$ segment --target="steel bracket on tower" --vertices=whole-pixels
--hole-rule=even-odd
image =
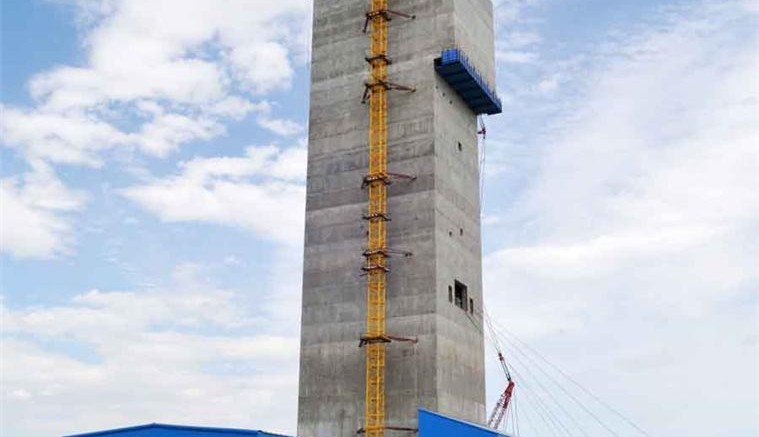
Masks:
[[[364,188],[373,182],[380,181],[386,185],[389,185],[391,182],[391,175],[388,173],[382,173],[380,174],[373,174],[364,176],[362,184],[362,188]]]
[[[382,181],[385,185],[389,185],[396,179],[403,180],[409,182],[411,182],[417,179],[418,176],[399,173],[391,172],[377,175],[367,175],[363,178],[362,185],[362,189],[369,185],[373,182],[378,181]]]
[[[410,92],[414,92],[417,90],[413,87],[382,80],[376,80],[373,82],[365,82],[365,89],[362,98],[362,103],[366,103],[370,96],[373,89],[380,87],[386,90],[397,90]]]
[[[391,335],[371,336],[366,335],[362,335],[360,338],[359,347],[363,347],[364,345],[378,343],[402,342],[406,342],[415,344],[418,343],[418,339],[415,337],[407,337]]]
[[[378,10],[367,12],[365,22],[363,27],[363,31],[365,34],[368,30],[368,25],[371,20],[377,17],[382,17],[387,21],[391,21],[393,16],[398,16],[403,18],[412,19],[412,20],[416,18],[416,15],[412,15],[400,12],[387,9]]]
[[[392,431],[411,432],[416,433],[418,432],[418,428],[405,427],[391,426],[387,426],[383,429]],[[357,432],[357,434],[365,434],[366,432],[364,428],[360,428]]]
[[[379,60],[384,61],[385,64],[388,65],[392,64],[392,60],[389,58],[384,54],[380,54],[378,55],[364,58],[368,63],[373,65],[374,62]]]
[[[411,257],[413,254],[413,252],[404,250],[394,249],[384,248],[386,249],[366,250],[362,253],[364,257],[369,257],[375,255],[382,255],[386,257],[389,257],[393,255],[401,255],[404,257]]]
[[[384,221],[391,221],[390,216],[384,213],[374,213],[372,214],[366,214],[362,216],[362,219],[367,220],[377,219],[378,218],[383,220]]]
[[[413,181],[417,179],[417,176],[413,175],[404,174],[400,173],[395,173],[391,172],[387,174],[393,179],[400,179],[408,181]]]
[[[368,273],[368,272],[376,270],[381,270],[385,272],[390,272],[390,270],[387,266],[378,264],[370,264],[362,266],[362,270],[363,270]]]
[[[401,255],[404,257],[409,257],[413,255],[413,252],[404,250],[394,249],[386,249],[386,253],[389,256],[396,254],[397,255]]]

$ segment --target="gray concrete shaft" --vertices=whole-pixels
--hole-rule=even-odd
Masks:
[[[494,50],[491,0],[390,0],[390,8],[417,16],[413,21],[397,17],[390,22],[390,81],[415,87],[413,94],[394,90],[389,96],[389,171],[417,176],[413,182],[397,180],[389,188],[389,247],[413,252],[412,257],[391,257],[387,296],[388,334],[418,337],[418,344],[393,342],[387,346],[386,399],[387,425],[415,427],[418,406],[475,422],[484,422],[485,414],[479,179],[476,116],[435,72],[432,64],[443,48],[458,46],[464,50],[486,79],[494,83]],[[367,227],[362,217],[367,205],[367,192],[360,187],[368,165],[368,107],[360,102],[369,68],[364,58],[368,53],[368,35],[362,32],[368,0],[315,0],[314,13],[308,156],[307,198],[298,427],[299,437],[349,437],[363,426],[365,370],[364,352],[357,343],[365,328],[366,280],[361,274]],[[449,289],[457,280],[466,285],[475,311],[466,311],[449,301]],[[387,436],[408,434],[388,431]]]

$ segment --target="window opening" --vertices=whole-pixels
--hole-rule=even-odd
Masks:
[[[467,312],[468,296],[468,289],[466,285],[456,280],[454,283],[454,301],[455,305]]]

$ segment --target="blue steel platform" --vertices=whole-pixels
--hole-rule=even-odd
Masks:
[[[501,101],[475,68],[463,52],[459,49],[447,49],[442,51],[441,57],[434,60],[436,71],[462,98],[475,114],[497,114],[502,112],[502,105]]]

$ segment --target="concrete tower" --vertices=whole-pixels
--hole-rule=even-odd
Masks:
[[[435,61],[446,48],[459,47],[479,84],[495,83],[492,0],[389,0],[388,9],[412,16],[389,15],[387,81],[412,87],[414,91],[387,91],[387,171],[416,177],[412,180],[396,177],[387,188],[387,243],[389,250],[386,296],[387,335],[417,338],[416,343],[394,341],[385,345],[384,420],[388,427],[414,427],[419,406],[475,422],[485,421],[485,405],[477,114],[480,110],[436,70]],[[298,431],[300,437],[353,437],[364,425],[366,356],[358,341],[366,331],[367,283],[363,254],[367,249],[367,187],[362,185],[368,170],[369,107],[362,99],[370,76],[372,23],[366,34],[363,30],[367,13],[378,6],[370,0],[314,0],[314,11],[307,195]],[[414,435],[389,428],[384,435]]]

